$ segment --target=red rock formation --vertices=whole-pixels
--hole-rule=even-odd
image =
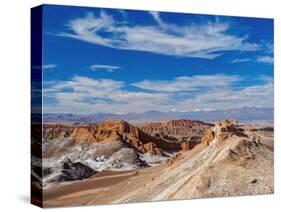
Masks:
[[[149,152],[154,154],[158,154],[162,153],[161,149],[157,147],[158,146],[154,143],[150,142],[143,145],[144,152]]]
[[[209,129],[209,128],[214,125],[194,120],[189,120],[182,119],[178,120],[171,120],[163,122],[153,123],[146,124],[146,125],[140,128],[146,133],[157,138],[162,139],[169,142],[170,143],[176,143],[176,145],[180,144],[181,151],[182,150],[189,150],[193,148],[200,143],[201,143],[202,139],[202,135],[204,130]]]
[[[49,140],[51,140],[57,138],[64,137],[68,137],[72,134],[74,127],[74,126],[58,124],[44,124],[43,127],[43,138]]]
[[[158,123],[150,123],[140,128],[143,130],[143,131],[150,135],[163,138],[170,141],[177,140],[176,138],[187,137],[197,136],[201,134],[203,130],[213,126],[210,124],[199,121],[191,120],[180,119],[182,120],[172,120],[164,122]]]
[[[207,146],[210,146],[208,145],[212,142],[210,141],[213,141],[215,135],[213,131],[211,129],[207,129],[203,131],[202,138],[202,143]]]
[[[84,127],[78,127],[74,128],[71,135],[69,136],[73,138],[76,143],[80,143],[78,142],[83,141],[90,144],[91,143],[97,142],[96,137],[95,139],[95,135],[92,131],[91,133],[91,129],[88,128],[88,129]]]
[[[207,124],[203,122],[195,120],[191,120],[182,119],[178,120],[170,120],[162,123],[161,125],[164,127],[172,128],[175,127],[187,127],[191,128],[198,127],[205,125],[209,125],[208,126],[211,124]]]
[[[43,138],[49,140],[62,137],[68,138],[72,138],[76,144],[82,142],[82,141],[88,143],[88,144],[98,142],[113,142],[119,140],[125,143],[131,148],[143,153],[148,152],[155,154],[162,153],[163,150],[170,151],[179,151],[187,148],[180,143],[170,143],[160,138],[157,138],[147,134],[140,129],[124,121],[120,120],[108,120],[96,125],[64,126],[66,125],[50,124],[44,125],[43,132]]]

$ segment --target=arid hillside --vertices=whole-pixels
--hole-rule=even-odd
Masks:
[[[53,183],[57,182],[79,180],[85,179],[98,172],[105,171],[121,171],[156,166],[164,163],[177,152],[188,150],[201,143],[203,130],[208,128],[212,125],[197,121],[183,120],[173,120],[161,123],[165,130],[158,136],[152,133],[145,132],[145,128],[136,127],[122,120],[109,120],[96,124],[44,124],[43,127],[42,153],[40,153],[40,143],[34,143],[33,145],[36,149],[38,153],[33,159],[33,167],[32,171],[33,175],[43,187],[49,186]],[[43,155],[43,167],[41,172],[41,165],[40,155]],[[173,135],[168,132],[178,132],[177,136]],[[43,173],[43,178],[39,176]]]
[[[193,149],[176,152],[170,156],[166,162],[154,167],[145,167],[127,171],[119,171],[99,172],[86,179],[69,183],[54,183],[49,187],[44,188],[45,207],[51,207],[69,205],[103,204],[116,203],[166,200],[229,196],[243,195],[270,194],[274,193],[273,152],[273,132],[267,128],[251,126],[239,126],[236,121],[231,120],[217,122],[213,127],[204,130],[201,143],[195,146]]]

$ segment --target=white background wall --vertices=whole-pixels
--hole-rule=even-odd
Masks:
[[[275,195],[210,199],[198,200],[176,201],[151,203],[118,205],[76,208],[58,209],[53,210],[66,211],[113,211],[111,210],[124,212],[131,211],[185,211],[225,211],[229,212],[234,211],[276,211],[281,202],[280,187],[280,153],[281,145],[279,142],[281,137],[280,118],[280,89],[281,84],[280,73],[280,54],[281,22],[281,1],[277,0],[172,0],[73,0],[47,0],[43,1],[39,0],[2,0],[0,7],[1,11],[0,16],[0,76],[0,93],[0,206],[0,211],[11,211],[15,210],[26,211],[35,211],[40,209],[29,204],[30,171],[30,161],[29,157],[30,149],[29,131],[30,107],[30,26],[30,8],[42,3],[91,6],[119,8],[153,10],[211,14],[275,18],[275,175]]]

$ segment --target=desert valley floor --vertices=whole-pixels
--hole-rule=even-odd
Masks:
[[[274,154],[273,127],[269,125],[261,124],[242,125],[233,120],[218,121],[214,124],[182,119],[159,122],[133,125],[121,120],[112,120],[104,121],[98,124],[63,124],[49,123],[44,125],[43,129],[42,160],[34,156],[32,174],[34,179],[33,188],[43,190],[44,207],[70,206],[151,201],[246,195],[269,194],[274,193],[274,165],[273,158]],[[37,171],[42,161],[43,179],[41,179]],[[33,148],[38,147],[39,143],[33,142]]]

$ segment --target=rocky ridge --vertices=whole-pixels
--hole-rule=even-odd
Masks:
[[[43,127],[43,166],[47,168],[50,172],[45,178],[44,185],[49,182],[53,182],[59,179],[71,179],[75,180],[75,177],[62,177],[62,168],[66,163],[65,161],[76,163],[80,163],[84,166],[87,166],[95,171],[116,170],[129,170],[138,168],[158,165],[166,161],[171,154],[184,150],[190,150],[202,140],[192,142],[192,140],[185,141],[181,140],[170,141],[163,138],[147,134],[143,130],[128,123],[122,120],[109,120],[96,124],[71,125],[53,124],[45,124]],[[165,128],[171,128],[180,127],[189,129],[204,126],[210,126],[202,122],[183,120],[177,121],[170,121],[162,123]]]
[[[146,201],[150,200],[157,201],[161,200],[182,199],[229,196],[267,194],[273,193],[274,189],[273,172],[273,154],[272,150],[266,147],[263,142],[255,137],[249,136],[245,130],[239,126],[235,120],[227,120],[217,122],[214,127],[206,131],[203,137],[204,143],[203,142],[190,151],[179,153],[170,158],[167,162],[167,166],[156,174],[158,180],[148,181],[145,182],[146,187],[137,189],[127,190],[127,194],[123,194],[122,197],[116,197],[117,201],[112,202],[125,202]]]
[[[159,137],[146,133],[149,131],[147,127],[141,129],[134,126],[124,121],[120,120],[108,120],[96,125],[87,125],[75,126],[57,125],[48,124],[44,125],[43,130],[43,138],[46,140],[50,140],[58,138],[68,138],[73,140],[76,144],[82,142],[89,144],[95,143],[99,143],[112,142],[117,140],[121,141],[126,144],[131,148],[141,153],[145,153],[147,152],[155,154],[161,154],[163,150],[166,151],[178,151],[183,150],[190,149],[189,144],[191,144],[192,140],[184,140],[172,142],[168,138],[168,140],[158,136]],[[184,128],[191,127],[192,129],[192,124],[196,124],[192,130],[196,131],[195,129],[200,122],[191,122],[187,126],[187,121],[183,121],[181,127]],[[169,125],[175,126],[175,122],[165,122],[164,125],[166,130],[171,126]],[[197,138],[193,140],[200,143],[200,138]],[[187,132],[185,136],[188,136]],[[206,125],[206,127],[210,125]]]
[[[182,149],[187,150],[194,148],[197,144],[201,143],[202,139],[203,132],[207,129],[214,125],[200,121],[192,120],[181,119],[179,120],[171,120],[162,122],[150,123],[143,126],[141,128],[144,132],[150,135],[155,137],[160,138],[170,143],[181,143],[182,145]]]

